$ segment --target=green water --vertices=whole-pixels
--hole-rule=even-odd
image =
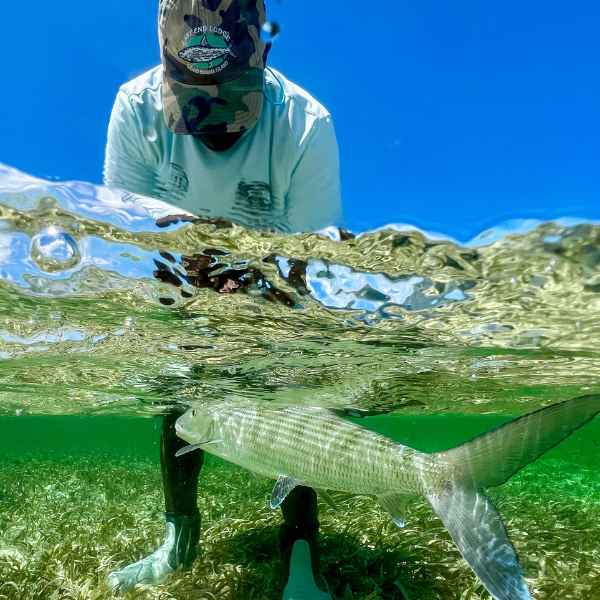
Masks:
[[[59,454],[69,455],[80,450],[103,450],[124,455],[152,455],[157,453],[157,447],[160,440],[160,419],[100,416],[88,417],[42,417],[21,416],[0,418],[0,455]],[[400,443],[425,452],[436,452],[451,448],[509,421],[510,417],[495,415],[458,415],[454,414],[423,416],[389,414],[362,418],[349,418],[353,422],[384,435]],[[600,418],[576,432],[544,457],[568,458],[600,456]]]
[[[105,580],[110,570],[132,561],[153,550],[161,541],[164,526],[159,460],[160,418],[95,417],[19,417],[0,418],[0,582],[0,599],[109,598]],[[600,420],[595,420],[490,494],[499,507],[523,565],[535,599],[568,599],[595,600],[600,597],[600,448]],[[324,573],[338,599],[489,599],[426,502],[416,501],[410,506],[408,527],[399,530],[372,498],[333,493],[344,514],[338,515],[324,505],[320,505]],[[129,599],[278,599],[278,556],[275,542],[281,514],[267,506],[273,481],[254,482],[247,471],[208,455],[200,480],[200,504],[203,516],[202,554],[191,573],[176,573],[160,586],[143,586],[123,597]],[[361,424],[424,451],[444,450],[508,420],[497,415],[468,416],[448,414],[427,416],[385,415],[354,420]]]

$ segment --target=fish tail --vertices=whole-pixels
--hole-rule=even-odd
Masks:
[[[579,397],[555,404],[525,415],[483,434],[466,443],[438,455],[461,468],[463,478],[470,478],[478,489],[498,486],[504,483],[517,472],[565,439],[578,429],[593,419],[600,411],[600,394],[593,394]]]
[[[497,509],[482,491],[466,485],[448,485],[443,493],[428,496],[429,501],[449,532],[461,553],[485,587],[496,600],[532,600],[515,550],[508,536],[506,529]]]
[[[506,529],[497,509],[484,493],[483,488],[498,486],[591,420],[600,412],[600,393],[576,398],[547,407],[513,420],[466,443],[436,455],[440,461],[448,464],[452,474],[441,492],[428,495],[428,499],[448,530],[462,554],[489,592],[498,600],[530,600],[530,596],[516,552],[508,537]]]

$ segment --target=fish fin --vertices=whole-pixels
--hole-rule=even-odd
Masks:
[[[383,506],[390,515],[395,523],[400,527],[404,527],[406,524],[406,513],[405,511],[407,503],[417,496],[404,494],[394,492],[392,493],[379,494],[377,497]]]
[[[509,538],[503,522],[496,508],[483,492],[471,486],[456,486],[449,482],[446,488],[440,495],[428,495],[429,501],[449,532],[461,553],[491,595],[498,600],[532,600],[515,550]]]
[[[206,35],[204,35],[199,45],[202,47],[211,47],[209,43],[208,42]]]
[[[600,393],[575,398],[546,407],[513,420],[470,441],[445,452],[436,453],[440,460],[449,461],[460,468],[464,478],[470,478],[476,489],[498,486],[502,484],[518,471],[535,460],[595,417],[600,411]]]
[[[200,443],[186,446],[177,451],[175,455],[177,457],[179,457],[195,450],[201,448],[204,444],[205,446],[206,442],[202,443]]]
[[[313,488],[325,503],[329,506],[336,512],[341,514],[341,511],[338,506],[330,495],[325,489],[319,488]]]
[[[179,457],[197,449],[199,449],[209,444],[216,443],[223,440],[218,439],[213,440],[208,440],[208,441],[195,444],[186,446],[177,451],[175,455],[177,457]]]
[[[379,416],[388,414],[396,409],[394,408],[389,409],[373,410],[350,408],[338,408],[328,407],[322,410],[324,410],[337,417],[346,419],[351,418],[355,418],[353,419],[375,416]]]
[[[498,600],[531,600],[516,553],[497,509],[483,493],[482,488],[498,486],[591,420],[600,412],[600,393],[575,398],[543,408],[509,422],[453,449],[435,454],[436,460],[447,465],[453,474],[442,493],[428,494],[429,500],[451,535],[462,554],[488,591]]]
[[[254,480],[255,482],[259,482],[261,480],[262,476],[259,474],[251,470],[249,470],[249,472]]]
[[[277,508],[294,488],[302,482],[298,480],[287,476],[281,475],[276,482],[271,494],[270,505],[273,509]]]
[[[347,418],[348,416],[347,412],[345,409],[337,408],[325,408],[321,409],[320,407],[316,407],[315,410],[325,411],[326,412],[336,417],[341,418]]]

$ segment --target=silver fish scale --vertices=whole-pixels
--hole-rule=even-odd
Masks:
[[[277,478],[281,475],[291,476],[312,487],[357,493],[374,494],[389,492],[424,494],[445,479],[443,473],[447,469],[434,461],[434,456],[422,453],[332,414],[324,410],[296,407],[275,410],[268,408],[220,408],[211,411],[215,421],[214,438],[221,441],[206,446],[207,451],[268,477]]]

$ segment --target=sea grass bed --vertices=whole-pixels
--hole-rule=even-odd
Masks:
[[[105,584],[110,570],[137,559],[156,548],[164,533],[161,483],[157,458],[150,452],[127,456],[117,452],[87,450],[69,454],[53,451],[2,455],[0,462],[0,600],[93,600],[112,597]],[[482,588],[425,500],[412,503],[407,527],[399,530],[374,499],[333,493],[343,512],[339,515],[321,504],[324,575],[338,599],[478,600],[491,597]],[[491,491],[518,551],[535,600],[598,600],[600,596],[600,461],[593,456],[575,465],[561,458],[547,458],[527,468],[502,487]],[[122,598],[143,600],[192,599],[280,599],[278,579],[277,527],[281,519],[280,512],[269,509],[268,497],[273,482],[263,479],[257,484],[248,472],[209,456],[201,476],[200,496],[203,518],[201,554],[190,573],[175,573],[161,586],[140,586]]]

